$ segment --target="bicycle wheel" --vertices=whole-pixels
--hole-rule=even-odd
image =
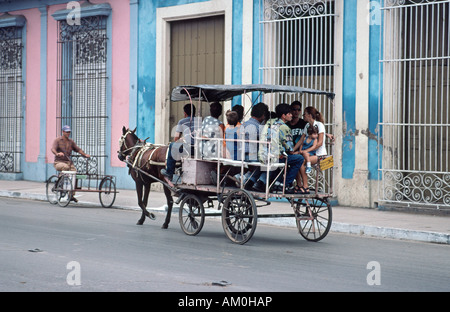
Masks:
[[[332,210],[328,200],[324,199],[315,199],[307,200],[310,205],[302,206],[298,205],[296,211],[296,222],[298,230],[302,237],[309,241],[317,242],[323,239],[328,233],[331,227],[332,221]]]
[[[204,208],[201,200],[197,196],[192,194],[188,194],[182,201],[179,210],[179,221],[181,228],[185,234],[192,236],[197,235],[201,230],[204,224],[205,216]]]
[[[113,204],[115,200],[116,194],[116,187],[115,183],[111,177],[106,177],[102,179],[102,180],[99,187],[99,198],[101,205],[105,208],[110,208]]]
[[[222,225],[225,233],[232,242],[239,244],[244,244],[250,240],[256,230],[257,220],[257,215],[256,204],[252,195],[247,191],[239,189],[232,192],[227,196],[222,209]]]
[[[56,185],[58,181],[58,176],[56,175],[51,175],[53,176],[49,177],[46,183],[46,195],[47,199],[50,203],[54,205],[58,203],[57,197],[56,186]]]
[[[73,195],[73,186],[71,177],[64,175],[59,180],[57,184],[56,191],[58,204],[62,207],[66,207],[70,202]]]

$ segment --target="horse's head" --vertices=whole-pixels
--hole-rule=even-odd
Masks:
[[[128,129],[124,127],[122,129],[122,135],[120,139],[119,140],[119,145],[118,158],[122,161],[124,161],[128,155],[132,154],[131,153],[134,149],[137,143],[141,141],[139,139],[135,134],[136,128],[133,130]]]

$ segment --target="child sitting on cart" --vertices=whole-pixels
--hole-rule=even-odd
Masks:
[[[303,142],[302,149],[299,153],[305,158],[306,166],[306,173],[308,174],[312,171],[311,162],[311,156],[315,156],[316,154],[317,145],[318,133],[318,128],[317,126],[307,127],[307,136]]]

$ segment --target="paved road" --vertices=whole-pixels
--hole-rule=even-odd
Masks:
[[[231,243],[225,236],[219,220],[207,219],[201,233],[195,237],[190,237],[182,233],[177,218],[173,218],[170,229],[162,230],[163,215],[159,213],[156,221],[147,220],[144,226],[134,225],[140,212],[124,210],[83,207],[71,207],[63,208],[43,202],[0,198],[0,291],[198,291],[202,292],[299,291],[450,291],[450,272],[448,265],[450,246],[371,238],[331,233],[321,243],[311,243],[302,239],[295,229],[270,226],[260,224],[250,242],[242,246]]]

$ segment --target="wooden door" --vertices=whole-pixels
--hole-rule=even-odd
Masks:
[[[171,23],[171,45],[170,66],[171,70],[170,81],[170,90],[179,85],[212,84],[223,84],[224,80],[224,15],[210,17],[178,21]],[[170,109],[170,114],[169,127],[171,138],[173,138],[173,130],[179,120],[183,118],[183,107],[187,102],[171,102]],[[209,105],[202,105],[201,112],[203,117],[209,115]],[[199,116],[199,107],[198,103],[194,103],[197,109],[197,116]]]

